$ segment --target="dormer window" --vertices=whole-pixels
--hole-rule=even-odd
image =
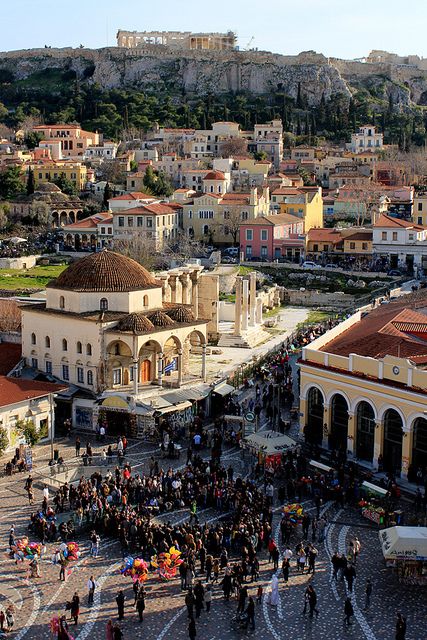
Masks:
[[[107,311],[108,309],[108,301],[106,298],[102,298],[100,301],[100,310],[103,311]]]

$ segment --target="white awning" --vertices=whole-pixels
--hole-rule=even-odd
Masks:
[[[427,560],[427,527],[394,526],[378,532],[384,558],[390,560]]]
[[[269,430],[255,433],[243,438],[242,442],[242,446],[265,454],[266,455],[275,455],[297,446],[297,442],[291,438],[278,432]]]
[[[322,463],[314,460],[310,460],[309,465],[313,467],[321,470],[327,473],[333,471],[333,468]]]
[[[361,486],[364,489],[370,493],[373,493],[381,496],[384,497],[388,494],[387,490],[377,486],[367,481],[364,481]]]
[[[212,389],[212,392],[220,395],[223,396],[223,397],[232,393],[235,391],[235,388],[231,385],[225,382]]]
[[[155,412],[156,414],[160,414],[162,415],[176,411],[182,411],[188,408],[192,407],[192,403],[188,401],[186,401],[179,404],[167,407],[160,409],[156,409]]]

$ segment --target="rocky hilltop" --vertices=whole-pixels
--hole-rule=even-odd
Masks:
[[[398,105],[403,109],[417,105],[427,105],[427,72],[414,66],[385,63],[366,63],[327,58],[314,52],[307,52],[294,56],[285,56],[266,52],[252,51],[247,52],[231,51],[172,51],[160,45],[148,45],[140,49],[107,48],[95,50],[87,49],[37,49],[0,53],[0,83],[17,83],[34,90],[43,84],[44,75],[49,74],[69,72],[70,76],[89,83],[97,83],[104,89],[132,87],[143,90],[163,90],[193,93],[201,95],[245,91],[255,94],[266,94],[279,90],[296,99],[299,85],[306,97],[309,107],[318,104],[323,93],[326,99],[337,92],[349,97],[359,91],[367,91],[380,100],[386,100],[391,97],[394,105]],[[56,90],[52,84],[52,94]]]

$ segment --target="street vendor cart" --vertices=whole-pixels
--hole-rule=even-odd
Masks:
[[[298,445],[296,441],[289,437],[278,432],[270,430],[266,430],[248,435],[240,443],[243,450],[248,451],[258,458],[258,463],[264,465],[264,469],[274,469],[281,464],[282,454],[288,451],[293,451]]]
[[[401,584],[420,586],[427,586],[427,527],[394,526],[383,530],[379,532],[379,537],[383,553],[387,566],[392,567],[395,571]]]

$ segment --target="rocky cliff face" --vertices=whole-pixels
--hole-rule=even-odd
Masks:
[[[394,104],[407,108],[413,104],[427,104],[427,73],[414,67],[385,64],[368,64],[327,58],[313,52],[302,53],[297,56],[284,56],[263,52],[216,52],[192,51],[176,53],[159,46],[148,46],[143,49],[133,50],[114,48],[96,50],[80,49],[43,49],[0,53],[0,82],[11,81],[22,81],[27,87],[36,88],[43,81],[42,76],[48,70],[52,72],[74,72],[81,80],[98,83],[102,88],[131,87],[146,90],[157,90],[166,89],[199,94],[247,91],[256,94],[264,94],[280,90],[296,99],[299,84],[310,105],[318,104],[323,93],[326,99],[334,94],[340,93],[349,97],[362,87],[385,101],[392,94]]]

